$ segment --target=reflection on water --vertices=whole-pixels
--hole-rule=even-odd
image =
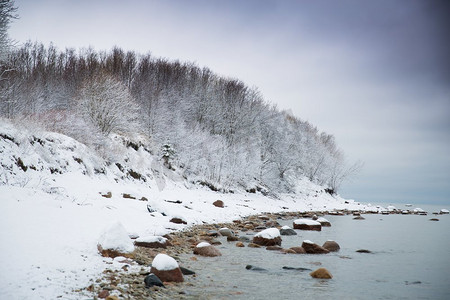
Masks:
[[[323,227],[322,232],[297,230],[298,236],[282,236],[284,248],[300,246],[303,240],[308,239],[320,245],[327,240],[336,240],[341,246],[340,252],[323,255],[291,254],[283,254],[277,251],[268,251],[263,248],[237,248],[234,242],[230,243],[224,238],[218,238],[222,243],[218,248],[224,256],[214,258],[198,257],[197,261],[190,260],[191,255],[182,258],[185,266],[197,272],[197,277],[187,279],[194,286],[186,285],[186,293],[194,299],[299,299],[303,298],[328,299],[449,299],[450,291],[450,257],[448,253],[450,246],[450,239],[447,232],[450,227],[450,215],[439,216],[440,222],[429,222],[431,216],[395,215],[383,216],[381,221],[379,215],[365,215],[366,220],[360,221],[353,220],[351,216],[327,216],[333,227]],[[320,267],[325,267],[333,274],[333,280],[318,280],[309,276],[310,271],[288,270],[283,266],[298,268],[308,268],[314,270]],[[247,265],[264,268],[267,272],[259,272],[245,269]],[[359,249],[368,249],[374,253],[355,253]],[[292,225],[292,221],[278,221],[283,225]],[[251,238],[252,234],[240,233]]]

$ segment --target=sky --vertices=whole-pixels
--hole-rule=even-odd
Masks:
[[[61,49],[68,47],[79,48],[90,46],[97,50],[110,50],[113,46],[175,60],[194,62],[201,67],[206,67],[223,76],[241,79],[250,86],[258,88],[266,100],[329,133],[333,134],[349,162],[362,161],[364,166],[360,173],[342,186],[340,193],[344,197],[371,203],[423,203],[450,204],[450,17],[450,0],[328,0],[270,1],[266,0],[156,1],[15,0],[20,18],[11,25],[10,35],[19,45],[28,40],[54,44]]]

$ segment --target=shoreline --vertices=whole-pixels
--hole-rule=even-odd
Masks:
[[[146,288],[143,280],[150,272],[150,266],[153,259],[158,253],[163,253],[175,258],[182,268],[187,262],[194,265],[198,258],[193,253],[194,246],[203,241],[216,245],[223,244],[216,240],[214,232],[218,232],[219,228],[227,228],[233,231],[238,237],[248,233],[256,233],[267,227],[281,227],[277,220],[292,220],[296,218],[310,218],[314,215],[318,216],[335,215],[341,216],[367,214],[378,214],[369,211],[359,210],[361,211],[341,209],[343,210],[300,212],[285,212],[256,214],[238,219],[225,223],[215,223],[190,226],[180,231],[173,232],[166,235],[171,245],[165,249],[159,248],[148,248],[137,246],[133,254],[133,260],[124,260],[120,269],[105,269],[102,276],[96,280],[96,283],[82,290],[88,291],[90,296],[95,298],[103,291],[107,291],[111,295],[120,297],[111,299],[199,299],[185,293],[185,288],[195,286],[195,275],[184,275],[184,283],[165,283],[165,288],[158,287]],[[248,222],[252,222],[254,229],[249,229],[244,227]],[[133,271],[129,270],[134,263]],[[392,214],[401,214],[401,212],[396,212]],[[117,258],[112,261],[121,261]]]

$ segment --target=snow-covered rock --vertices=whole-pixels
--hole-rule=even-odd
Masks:
[[[316,221],[320,223],[322,227],[323,226],[326,227],[330,227],[331,225],[330,221],[323,217],[319,217]]]
[[[330,252],[330,251],[314,243],[309,240],[304,240],[301,247],[309,254],[326,254]]]
[[[178,264],[175,259],[165,254],[159,253],[153,260],[151,270],[150,272],[154,274],[163,282],[184,282],[183,276]]]
[[[167,248],[167,239],[163,237],[159,236],[143,236],[145,237],[140,237],[135,240],[134,244],[137,246],[145,247],[150,248]]]
[[[220,251],[212,245],[206,242],[201,242],[195,247],[193,253],[197,255],[212,257],[220,256],[222,255]]]
[[[120,222],[116,222],[104,231],[98,240],[98,244],[99,250],[103,256],[113,257],[133,252],[134,251],[134,247],[133,243],[124,227]]]
[[[321,231],[321,228],[322,226],[320,222],[308,219],[297,219],[293,221],[293,228],[295,229],[308,230]]]
[[[297,235],[296,231],[290,227],[286,225],[284,226],[280,229],[280,234],[283,235]]]
[[[265,246],[272,246],[277,245],[281,246],[282,239],[281,239],[280,235],[280,231],[276,228],[270,228],[262,231],[256,234],[255,235],[253,239],[253,243],[258,245]]]
[[[449,214],[449,210],[447,209],[441,209],[440,212],[440,214]]]

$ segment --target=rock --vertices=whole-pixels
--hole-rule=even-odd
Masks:
[[[429,220],[431,221],[438,221],[440,220],[436,218],[432,218],[432,219]]]
[[[258,226],[253,229],[256,231],[261,231],[267,229],[267,227],[262,225],[260,225]]]
[[[356,252],[361,253],[373,253],[369,250],[365,249],[358,249],[360,250],[356,250]]]
[[[312,271],[311,269],[307,268],[303,268],[301,267],[297,268],[285,266],[283,266],[282,269],[289,270],[304,271]]]
[[[215,200],[217,201],[213,202],[213,205],[220,208],[224,208],[224,202],[221,200]]]
[[[110,192],[105,193],[107,194],[101,194],[102,197],[107,198],[111,198],[112,197],[112,193]]]
[[[238,237],[234,236],[228,236],[227,239],[228,242],[238,241]]]
[[[219,228],[219,233],[223,236],[228,236],[226,237],[234,236],[234,234],[230,229],[226,228],[221,228],[220,230]]]
[[[134,245],[132,241],[129,237],[127,232],[121,223],[117,222],[111,226],[100,236],[97,247],[102,256],[107,257],[113,258],[119,256],[129,257],[134,250]]]
[[[109,295],[110,294],[108,290],[103,290],[98,293],[98,298],[99,298],[103,299],[108,297]]]
[[[208,236],[216,237],[219,236],[219,232],[215,230],[209,230],[207,233]]]
[[[212,257],[220,256],[222,255],[220,251],[213,246],[208,243],[204,242],[200,243],[194,248],[194,254],[203,256]]]
[[[269,228],[271,229],[266,229],[260,232],[255,235],[252,242],[259,245],[264,246],[272,246],[277,245],[281,246],[281,239],[279,230],[276,228]]]
[[[147,275],[144,280],[145,286],[147,288],[153,287],[154,286],[165,287],[163,283],[155,274],[151,273],[152,274]]]
[[[267,245],[266,250],[274,251],[278,251],[283,249],[282,247],[278,246],[268,246]]]
[[[357,216],[352,219],[354,220],[365,220],[365,218],[361,216]]]
[[[283,226],[280,230],[280,234],[283,235],[289,235],[287,236],[293,235],[297,235],[296,231],[288,226]]]
[[[312,278],[325,279],[331,279],[333,277],[329,271],[327,269],[323,268],[320,268],[310,273],[310,276],[314,277]]]
[[[302,248],[309,254],[326,254],[330,252],[330,251],[308,240],[304,240],[302,244]]]
[[[308,219],[298,219],[293,222],[293,228],[295,229],[308,230],[321,231],[321,227],[322,227],[321,223]]]
[[[328,240],[321,246],[331,252],[334,252],[339,251],[340,247],[338,243],[334,241],[330,240]]]
[[[150,272],[157,276],[161,281],[166,282],[182,282],[184,281],[182,273],[179,267],[177,262],[171,257],[165,254],[159,254],[153,259],[152,266]]]
[[[170,222],[177,224],[187,224],[187,222],[181,218],[177,217],[175,217],[171,219]]]
[[[450,213],[448,209],[441,209],[440,212],[440,214],[449,214]]]
[[[105,300],[121,300],[116,296],[114,295],[110,296],[112,295],[108,296]]]
[[[266,215],[260,215],[256,217],[259,218],[261,220],[270,220],[270,217]]]
[[[244,227],[244,229],[251,230],[253,230],[255,228],[253,224],[245,224]]]
[[[264,272],[268,271],[267,270],[259,267],[257,267],[250,265],[246,265],[246,269],[249,270]]]
[[[419,281],[412,281],[414,282],[405,281],[405,284],[408,285],[416,284],[420,284],[423,282]]]
[[[320,226],[326,227],[330,227],[331,225],[330,221],[322,217],[319,217],[316,221],[320,223],[322,225]]]
[[[300,254],[306,254],[306,252],[304,248],[302,247],[291,247],[290,249],[294,251],[295,253]]]
[[[244,242],[250,242],[250,238],[249,238],[245,236],[240,236],[238,239],[239,241]]]
[[[137,246],[149,248],[167,248],[168,243],[166,238],[159,236],[148,236],[144,237],[140,237],[135,240],[134,245]]]
[[[253,248],[260,248],[261,246],[257,244],[253,243],[249,243],[248,246],[248,247]]]
[[[188,269],[180,266],[181,267],[179,267],[183,275],[195,275],[195,272]]]
[[[290,249],[281,249],[281,252],[285,254],[297,254],[294,250]]]
[[[317,219],[318,221],[318,217],[315,213],[312,217],[312,220],[316,221]]]
[[[245,247],[244,243],[242,242],[237,242],[236,245],[236,247]]]
[[[210,243],[212,245],[221,245],[222,243],[220,241],[216,240],[211,240]]]

